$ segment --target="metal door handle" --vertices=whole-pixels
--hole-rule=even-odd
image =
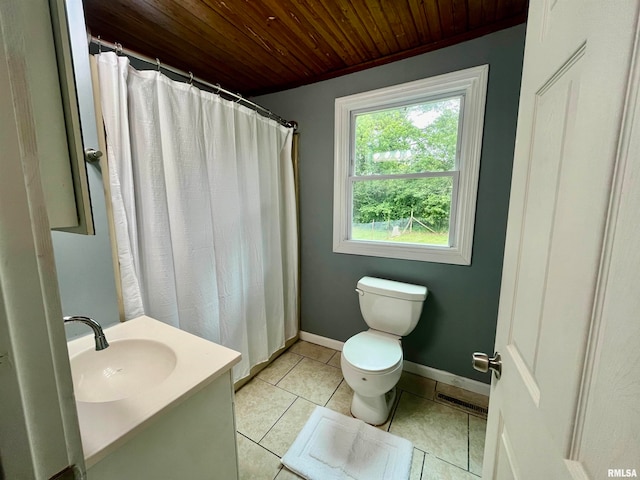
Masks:
[[[103,154],[101,151],[89,148],[85,150],[85,155],[86,161],[91,162],[97,162],[101,158]]]
[[[490,358],[487,354],[479,352],[475,352],[473,355],[472,365],[475,370],[485,373],[491,369],[498,380],[501,376],[501,367],[502,369],[501,357],[498,352],[494,353],[494,356]]]

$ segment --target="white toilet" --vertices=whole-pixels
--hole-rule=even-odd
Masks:
[[[351,407],[351,412],[353,416],[373,425],[383,424],[387,420],[396,395],[396,385],[400,378],[403,366],[403,356],[401,344],[401,337],[411,333],[417,324],[428,292],[426,287],[371,277],[363,277],[357,284],[360,308],[364,319],[370,329],[355,335],[345,342],[341,357],[341,366],[344,378],[354,392]]]

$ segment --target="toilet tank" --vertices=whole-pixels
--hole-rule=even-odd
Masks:
[[[399,282],[372,277],[363,277],[358,282],[356,291],[358,292],[360,308],[365,321],[370,328],[400,336],[404,336],[410,333],[417,325],[428,290],[423,286]]]

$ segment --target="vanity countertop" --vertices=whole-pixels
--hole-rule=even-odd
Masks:
[[[117,400],[104,402],[76,402],[86,466],[90,467],[119,447],[162,412],[176,405],[197,392],[227,372],[240,361],[240,353],[170,326],[146,316],[142,316],[105,329],[106,338],[110,342],[121,340],[140,339],[156,341],[168,346],[175,352],[176,360],[175,368],[170,375],[157,385],[141,393]],[[68,345],[70,359],[82,352],[94,348],[94,340],[92,334],[70,341]]]

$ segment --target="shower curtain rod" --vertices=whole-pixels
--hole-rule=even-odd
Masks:
[[[218,84],[212,84],[197,77],[193,76],[192,72],[187,72],[161,63],[158,58],[154,59],[122,47],[122,44],[105,41],[98,37],[92,35],[90,38],[91,42],[97,46],[100,52],[102,47],[108,47],[116,53],[128,56],[152,65],[156,65],[158,69],[164,69],[189,80],[189,84],[195,82],[215,90],[216,95],[222,93],[227,96],[232,97],[235,101],[243,103],[250,108],[252,108],[262,115],[275,120],[282,125],[297,130],[297,122],[293,121],[288,121],[264,107],[261,106],[243,97],[241,94],[232,92],[223,88]]]

